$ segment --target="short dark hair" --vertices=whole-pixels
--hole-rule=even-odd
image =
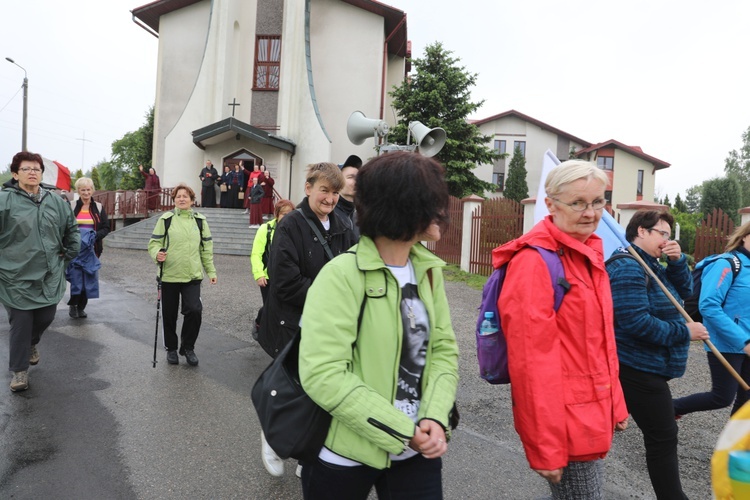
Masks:
[[[45,169],[44,164],[41,155],[25,151],[24,152],[20,152],[15,155],[12,160],[10,169],[12,173],[18,173],[21,162],[26,161],[37,162],[40,166],[43,173]]]
[[[427,230],[432,223],[438,223],[443,229],[447,224],[447,210],[449,202],[449,195],[442,165],[435,160],[416,153],[406,152],[396,152],[378,156],[360,168],[357,177],[357,193],[355,200],[358,221],[361,233],[371,238],[381,236],[398,241],[408,241]]]
[[[641,227],[648,229],[652,228],[661,220],[665,221],[671,229],[674,224],[674,218],[669,212],[656,210],[639,210],[632,217],[626,229],[626,237],[627,241],[632,242],[638,234],[638,228]]]

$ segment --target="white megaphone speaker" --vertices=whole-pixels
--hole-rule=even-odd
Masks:
[[[445,130],[439,127],[430,129],[419,121],[409,122],[409,130],[413,137],[418,147],[420,154],[426,157],[431,157],[437,154],[443,147],[446,141],[446,134]]]
[[[368,119],[361,111],[355,111],[350,116],[347,123],[347,134],[350,141],[355,145],[362,145],[367,138],[384,137],[388,134],[389,126],[385,121],[377,119]]]

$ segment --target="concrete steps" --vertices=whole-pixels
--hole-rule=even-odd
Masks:
[[[215,254],[244,255],[249,257],[256,229],[248,229],[249,216],[244,214],[242,209],[200,208],[196,210],[206,216],[213,240]],[[104,240],[104,247],[135,249],[146,249],[156,223],[161,214],[159,213],[139,222],[121,228],[109,234]]]

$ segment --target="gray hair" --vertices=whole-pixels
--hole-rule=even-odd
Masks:
[[[76,190],[80,188],[81,187],[90,187],[94,190],[94,184],[92,180],[92,179],[86,177],[82,177],[77,180],[76,181],[74,186]]]
[[[545,191],[548,197],[553,197],[559,195],[565,185],[581,179],[596,180],[600,181],[605,187],[608,183],[608,178],[606,174],[593,163],[581,160],[569,160],[562,163],[551,170],[548,175],[545,184]]]

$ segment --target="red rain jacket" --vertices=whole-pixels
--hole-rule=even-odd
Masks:
[[[553,470],[564,467],[571,461],[586,461],[604,457],[611,447],[615,424],[626,419],[628,415],[619,379],[619,368],[613,326],[613,310],[609,278],[604,265],[602,243],[598,236],[592,235],[583,243],[560,231],[549,217],[539,223],[527,234],[493,250],[493,264],[496,268],[510,261],[505,280],[498,302],[502,325],[507,340],[515,427],[523,444],[532,469]],[[553,250],[562,250],[561,259],[570,288],[556,314],[553,308],[553,289],[548,269],[538,252],[526,245],[533,245]]]

